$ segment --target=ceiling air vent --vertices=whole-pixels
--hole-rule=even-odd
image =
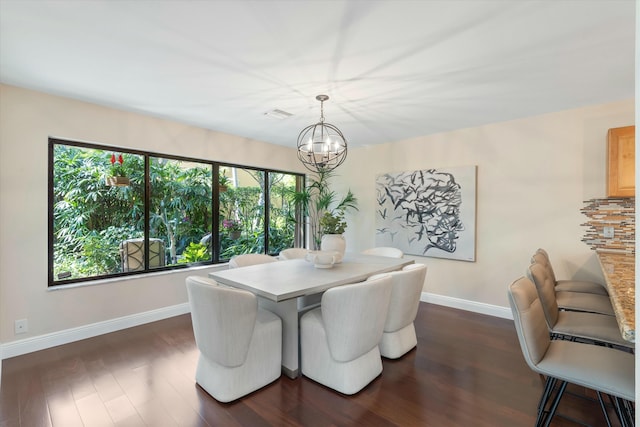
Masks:
[[[294,114],[278,109],[274,109],[265,113],[264,114],[271,117],[279,119],[285,119],[293,115]]]

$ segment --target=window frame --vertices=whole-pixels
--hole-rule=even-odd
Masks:
[[[258,171],[265,174],[265,185],[264,192],[265,208],[263,213],[264,235],[269,236],[269,221],[270,191],[268,179],[270,173],[286,174],[296,176],[296,191],[306,187],[306,175],[303,173],[264,168],[197,158],[108,145],[104,144],[77,141],[54,137],[48,137],[48,200],[47,204],[48,214],[48,287],[53,288],[66,285],[109,279],[142,275],[159,272],[185,269],[196,266],[211,266],[228,262],[227,258],[220,260],[219,200],[220,202],[219,179],[220,168],[225,167]],[[145,251],[144,255],[145,265],[144,270],[112,273],[86,277],[54,280],[54,201],[55,163],[54,154],[56,145],[61,145],[78,148],[117,152],[142,156],[144,160],[144,241],[149,242],[150,226],[151,188],[150,175],[150,161],[152,157],[178,161],[198,163],[211,167],[212,176],[211,201],[211,260],[149,268],[149,245],[145,243]],[[295,212],[296,221],[293,238],[296,246],[303,246],[306,241],[306,229],[300,209],[296,207]],[[269,239],[265,236],[264,253],[269,253]]]

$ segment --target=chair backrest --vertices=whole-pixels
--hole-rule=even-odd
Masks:
[[[557,322],[559,314],[559,309],[556,298],[555,289],[555,284],[552,279],[547,268],[543,264],[535,263],[530,265],[526,272],[527,278],[534,284],[541,302],[544,315],[549,329],[553,329]]]
[[[410,264],[399,271],[395,271],[390,273],[392,280],[392,291],[388,313],[384,328],[384,332],[394,332],[399,330],[414,322],[419,308],[420,298],[426,276],[427,268],[425,264]]]
[[[197,347],[203,355],[221,365],[228,367],[234,367],[241,366],[245,362],[256,321],[258,307],[256,296],[250,292],[234,288],[219,286],[216,281],[205,277],[191,276],[186,278],[186,283],[191,311],[193,328]]]
[[[392,283],[390,275],[385,275],[363,282],[331,288],[323,294],[321,305],[322,318],[326,333],[329,349],[334,359],[341,362],[347,362],[365,354],[378,346],[383,334],[383,329],[390,300]]]
[[[382,256],[396,258],[403,258],[403,251],[399,249],[392,247],[375,247],[362,251],[362,254]]]
[[[121,259],[121,266],[123,272],[144,270],[144,238],[138,238],[136,239],[131,239],[121,242],[119,247]],[[149,238],[149,268],[157,267],[161,267],[165,265],[165,256],[164,243],[161,239],[153,238]]]
[[[235,256],[230,259],[229,264],[229,268],[237,268],[247,266],[272,262],[276,262],[278,260],[276,258],[265,254],[255,254],[244,254]]]
[[[305,258],[308,252],[308,250],[304,248],[288,248],[288,249],[281,250],[279,254],[279,258],[284,260]]]
[[[550,345],[550,338],[548,329],[545,321],[541,303],[537,292],[533,283],[529,279],[522,277],[510,285],[508,292],[509,301],[511,308],[518,337],[523,355],[527,363],[534,371],[539,371],[536,367],[544,357]]]
[[[539,248],[533,256],[532,255],[531,263],[537,263],[541,264],[547,268],[550,275],[554,284],[558,281],[556,277],[550,261],[549,255],[545,249]]]

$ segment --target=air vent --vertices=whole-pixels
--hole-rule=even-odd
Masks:
[[[279,109],[275,109],[264,113],[264,114],[271,117],[279,119],[285,119],[293,115],[294,114]]]

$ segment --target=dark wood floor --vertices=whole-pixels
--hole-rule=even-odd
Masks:
[[[488,426],[533,426],[537,404],[542,388],[541,379],[527,367],[522,357],[512,321],[421,303],[416,325],[419,343],[417,348],[398,361],[384,360],[383,374],[357,395],[348,398],[303,377],[295,380],[283,377],[271,385],[231,404],[219,404],[194,383],[194,373],[198,354],[194,341],[189,314],[10,359],[4,360],[0,396],[0,426],[164,426]],[[606,425],[591,392],[576,387],[564,398],[559,410],[562,415],[581,422],[556,417],[552,426]]]

